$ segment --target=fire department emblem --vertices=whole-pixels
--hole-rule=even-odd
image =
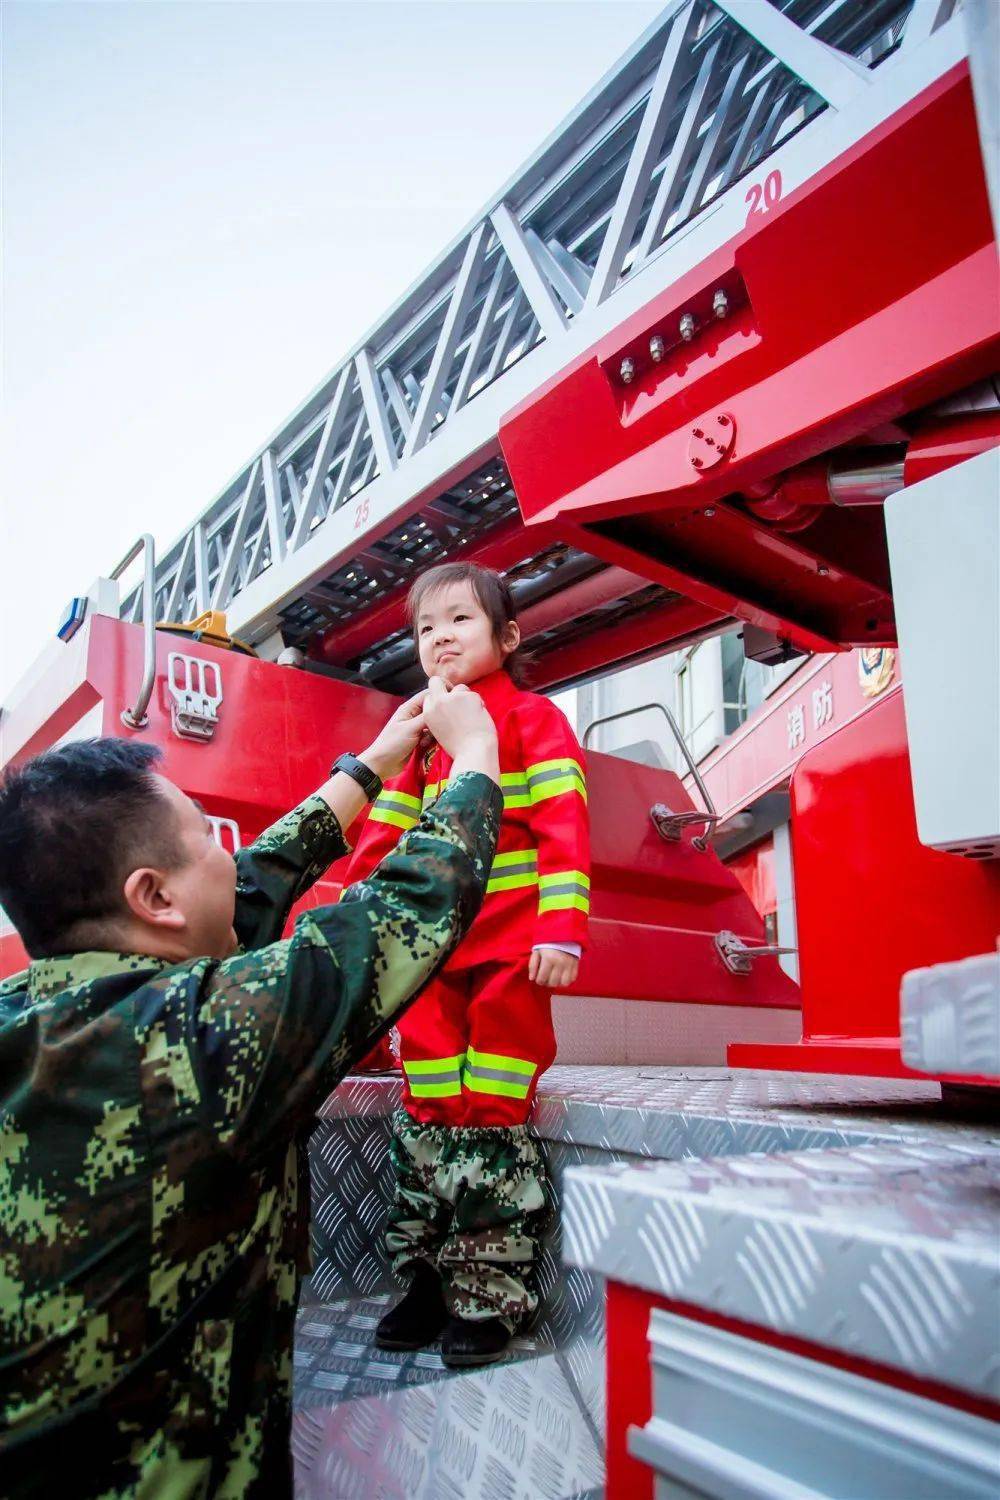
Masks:
[[[881,694],[893,680],[895,671],[895,654],[892,649],[881,647],[867,647],[859,650],[858,661],[859,682],[863,696],[873,698]]]

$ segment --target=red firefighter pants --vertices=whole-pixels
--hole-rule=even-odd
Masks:
[[[519,1125],[528,1119],[539,1077],[550,1066],[556,1053],[549,992],[528,980],[528,957],[493,963],[440,975],[401,1019],[399,1028],[405,1111],[422,1123],[461,1126]]]

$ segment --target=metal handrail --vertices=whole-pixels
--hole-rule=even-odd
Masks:
[[[650,812],[657,829],[667,837],[673,836],[662,827],[660,823],[672,822],[678,831],[681,827],[694,822],[706,824],[706,833],[692,841],[701,851],[707,849],[707,839],[719,820],[713,801],[703,780],[675,716],[662,702],[653,701],[592,720],[586,727],[582,737],[583,748],[587,749],[590,736],[599,727],[650,710],[663,713],[691,774],[698,788],[706,809],[705,813],[673,813],[664,808],[660,816],[661,803]]]
[[[155,544],[151,534],[145,532],[134,544],[128,552],[111,572],[111,580],[117,580],[141,551],[145,551],[144,572],[142,586],[142,615],[144,630],[144,659],[143,676],[133,709],[122,710],[121,719],[128,728],[141,729],[148,725],[147,708],[151,697],[155,679],[156,657],[156,627],[154,593],[155,575]]]

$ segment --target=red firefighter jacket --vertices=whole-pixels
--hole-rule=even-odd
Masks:
[[[498,846],[482,910],[448,966],[453,969],[527,955],[535,945],[573,943],[585,946],[590,893],[588,825],[583,753],[564,714],[547,698],[518,689],[505,671],[499,670],[470,686],[480,694],[497,728],[504,809]],[[427,753],[417,751],[399,776],[388,781],[370,811],[347,871],[345,886],[367,877],[448,781],[452,762],[439,745]]]

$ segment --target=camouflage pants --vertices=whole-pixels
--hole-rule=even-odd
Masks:
[[[422,1258],[439,1269],[450,1313],[472,1321],[501,1316],[512,1329],[537,1308],[538,1296],[531,1282],[538,1236],[547,1215],[547,1180],[542,1147],[529,1126],[461,1127],[421,1124],[402,1112],[394,1118],[390,1152],[396,1180],[395,1199],[388,1216],[386,1244],[395,1272],[404,1272]]]

